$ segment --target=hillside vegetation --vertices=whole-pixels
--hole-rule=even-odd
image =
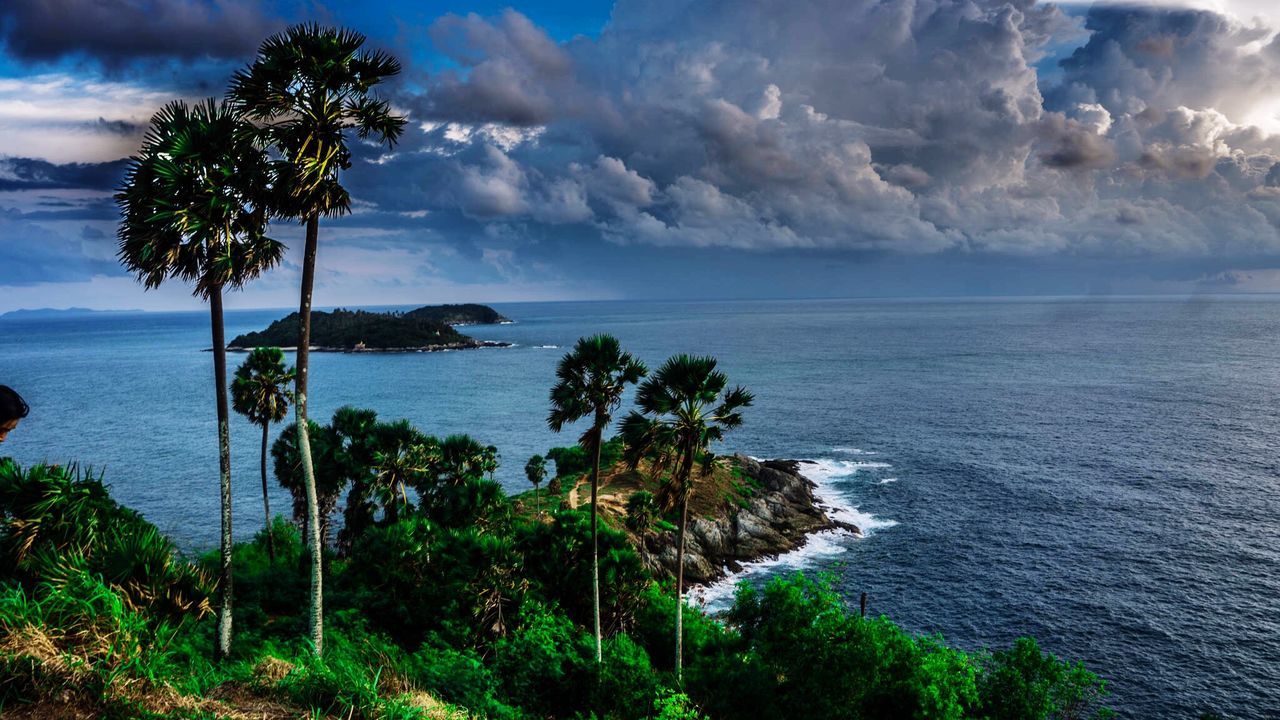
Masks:
[[[100,478],[65,467],[0,465],[0,564],[0,702],[4,717],[211,718],[703,718],[1100,718],[1104,684],[1080,665],[1056,660],[1025,638],[1004,651],[971,653],[948,647],[940,638],[911,636],[885,617],[863,618],[848,610],[826,577],[791,576],[757,589],[741,587],[733,608],[721,619],[687,609],[684,684],[671,676],[673,597],[636,556],[627,510],[605,504],[600,557],[606,638],[602,665],[597,670],[590,631],[588,515],[570,499],[581,469],[578,449],[552,450],[561,481],[555,491],[509,499],[488,476],[495,456],[466,436],[433,439],[402,423],[381,423],[372,412],[343,409],[331,425],[314,427],[318,473],[327,479],[330,592],[326,610],[329,630],[323,659],[312,656],[305,641],[307,575],[298,526],[281,517],[271,526],[276,561],[268,559],[266,531],[234,548],[237,645],[231,658],[210,662],[216,626],[210,612],[216,556],[186,560],[145,520],[111,500]],[[645,493],[653,478],[610,462],[605,494]],[[295,493],[292,434],[286,430],[273,452],[278,479]],[[717,469],[721,500],[698,506],[709,513],[737,494],[733,470]],[[390,457],[408,442],[432,450],[426,462],[391,463]],[[660,511],[649,531],[666,532]],[[337,498],[346,495],[340,530]]]

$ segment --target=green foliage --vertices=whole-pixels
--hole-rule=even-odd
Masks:
[[[706,716],[700,713],[689,697],[683,693],[673,692],[664,692],[654,701],[654,720],[707,720]]]
[[[0,588],[0,708],[12,702],[28,702],[67,694],[79,696],[97,707],[115,705],[118,680],[126,679],[154,684],[161,674],[164,662],[163,643],[170,633],[167,625],[132,609],[119,593],[82,569],[73,569],[57,581],[41,581],[28,588],[14,584]]]
[[[550,522],[535,522],[523,524],[516,530],[518,546],[525,556],[523,573],[546,599],[554,602],[575,622],[589,627],[592,620],[591,597],[582,589],[591,587],[591,550],[590,515],[577,510],[560,510],[550,515]],[[600,594],[602,626],[606,635],[624,631],[632,626],[634,609],[649,582],[649,577],[636,553],[623,533],[601,524],[598,538],[601,589]]]
[[[556,613],[539,604],[532,603],[523,608],[520,629],[495,643],[492,667],[504,695],[514,704],[543,716],[561,717],[569,715],[584,701],[580,693],[573,689],[588,686],[594,658],[592,641],[577,629],[563,614]]]
[[[1019,638],[1009,650],[995,651],[984,659],[980,685],[982,716],[994,720],[1078,720],[1113,717],[1110,712],[1099,707],[1107,692],[1105,682],[1089,671],[1080,663],[1067,663],[1041,651],[1033,638]]]
[[[626,526],[633,531],[642,535],[648,532],[654,525],[658,518],[659,510],[654,495],[646,491],[639,491],[632,494],[628,499],[626,505]]]
[[[343,439],[333,428],[308,420],[309,437],[322,542],[328,542],[333,514],[348,482],[346,458],[343,454]],[[301,456],[298,447],[297,423],[290,423],[271,447],[274,474],[279,484],[291,493],[293,518],[306,530],[307,514],[307,502]]]
[[[545,480],[547,475],[546,460],[542,455],[534,454],[527,462],[525,466],[525,471],[526,477],[535,488]]]
[[[816,581],[800,576],[775,580],[761,591],[743,585],[727,618],[736,630],[694,663],[689,672],[691,694],[704,699],[706,709],[715,717],[746,717],[783,711],[794,718],[963,718],[977,703],[976,668],[967,656],[928,639],[913,638],[885,619],[865,620],[847,611],[826,580]]]
[[[231,387],[233,409],[258,426],[281,422],[287,415],[293,393],[287,388],[294,378],[294,371],[286,365],[283,352],[279,347],[255,347],[235,372]]]
[[[0,574],[15,578],[30,586],[38,583],[67,584],[80,574],[90,572],[121,592],[129,604],[174,620],[189,614],[202,615],[210,611],[209,600],[215,583],[196,567],[179,559],[173,544],[139,514],[112,501],[100,478],[82,475],[77,468],[37,465],[24,472],[16,463],[0,463]]]
[[[1057,720],[1112,717],[1100,704],[1106,692],[1102,682],[1078,664],[1071,665],[1041,653],[1032,640],[1021,640],[1009,651],[976,657],[945,646],[938,639],[913,637],[885,618],[864,619],[846,609],[826,578],[814,580],[799,575],[774,580],[761,590],[743,584],[726,619],[731,630],[708,634],[690,633],[691,662],[686,677],[686,690],[713,717],[726,719],[764,717],[828,719],[964,718]]]
[[[543,522],[501,516],[461,527],[446,526],[418,513],[368,527],[353,543],[349,557],[333,559],[326,653],[318,660],[303,641],[308,583],[302,539],[294,525],[276,517],[270,531],[280,555],[273,566],[267,555],[267,531],[235,549],[239,642],[232,658],[216,666],[207,659],[215,635],[212,621],[169,623],[160,607],[127,601],[127,588],[105,583],[82,567],[0,588],[0,701],[24,701],[73,693],[105,717],[145,717],[139,699],[175,691],[201,697],[219,686],[251,687],[291,706],[353,719],[426,717],[414,693],[425,692],[489,718],[597,717],[630,720],[657,718],[951,718],[1077,720],[1106,718],[1104,684],[1080,665],[1063,663],[1024,639],[1008,650],[972,655],[945,647],[938,639],[913,637],[884,618],[867,620],[847,610],[826,580],[778,579],[759,591],[743,586],[724,623],[691,608],[685,610],[686,673],[681,695],[672,688],[674,598],[669,589],[650,583],[623,534],[604,527],[601,536],[602,597],[608,622],[602,664],[595,665],[589,606],[581,589],[590,570],[588,515],[566,510]],[[96,480],[79,488],[98,508],[52,518],[37,543],[53,542],[55,527],[68,538],[128,521],[132,513],[113,504]],[[266,659],[287,669],[279,676],[262,676],[257,669]],[[11,564],[18,545],[5,542],[3,559]],[[50,660],[58,656],[79,658],[70,665]]]
[[[555,479],[561,479],[578,475],[582,475],[590,471],[592,463],[592,459],[586,450],[580,446],[551,448],[547,453],[546,458],[554,462],[556,467]],[[606,468],[614,466],[622,459],[624,446],[621,437],[615,437],[606,441],[601,447],[601,467]]]
[[[174,100],[155,114],[140,151],[131,159],[123,185],[114,196],[123,216],[118,227],[119,259],[148,288],[158,287],[168,278],[195,283],[195,294],[207,299],[228,287],[239,287],[281,261],[285,246],[267,236],[267,214],[264,204],[271,176],[265,152],[253,142],[253,129],[229,104],[210,99],[193,105]]]
[[[473,339],[457,331],[449,325],[409,314],[337,309],[331,312],[313,311],[311,315],[311,345],[318,347],[354,349],[360,344],[367,349],[412,349],[451,345],[468,345],[476,343]],[[228,345],[232,348],[249,348],[271,346],[291,346],[297,344],[301,326],[299,313],[295,312],[279,320],[274,321],[264,331],[250,332],[236,337]]]

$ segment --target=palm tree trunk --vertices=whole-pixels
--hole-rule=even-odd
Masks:
[[[597,665],[602,664],[602,644],[598,547],[598,513],[597,500],[603,427],[597,418],[594,442],[594,457],[591,481],[591,529],[592,551],[593,613],[596,656]]]
[[[274,565],[275,555],[274,538],[272,532],[272,519],[269,504],[267,470],[267,459],[269,435],[269,425],[265,421],[262,425],[261,461],[261,471],[262,493],[264,509],[265,527],[267,534],[267,541],[270,563]]]
[[[679,474],[677,487],[681,498],[681,514],[677,542],[676,597],[677,601],[676,618],[675,668],[678,684],[682,684],[683,658],[683,588],[684,565],[686,532],[688,521],[688,507],[691,490],[690,485],[692,474],[692,468],[695,454],[692,440],[683,450],[676,470]]]
[[[220,469],[221,541],[220,595],[221,599],[218,615],[218,628],[215,658],[220,660],[229,656],[231,643],[233,586],[232,571],[232,533],[231,460],[229,430],[229,416],[226,361],[226,347],[223,320],[222,290],[219,286],[210,294],[210,304],[217,414]]]
[[[311,582],[310,631],[314,654],[321,655],[323,648],[323,610],[321,525],[307,419],[307,382],[308,378],[311,310],[318,240],[318,215],[313,213],[306,221],[305,243],[299,315],[301,327],[295,362],[295,388],[296,392],[295,411],[297,421],[298,441],[307,499],[308,523],[308,540],[311,553]]]
[[[675,666],[677,683],[682,685],[683,627],[683,584],[686,530],[688,517],[688,494],[686,490],[682,502],[682,506],[677,545],[676,596],[677,602],[675,628]]]

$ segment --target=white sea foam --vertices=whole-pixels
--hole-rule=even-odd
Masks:
[[[880,480],[878,484],[884,485],[897,482],[898,478],[894,477],[889,478],[885,478]]]
[[[836,447],[832,449],[834,452],[855,455],[875,455],[879,453],[876,451],[872,451],[851,447]]]
[[[536,349],[559,349],[559,345],[549,344],[544,345],[540,345],[532,346]]]
[[[892,467],[889,463],[825,459],[800,462],[799,473],[815,483],[815,499],[824,509],[831,519],[855,526],[861,531],[857,536],[844,531],[827,531],[808,536],[804,545],[795,551],[770,559],[744,564],[741,569],[712,584],[689,590],[688,597],[690,604],[701,605],[711,612],[723,611],[731,605],[737,583],[744,580],[759,581],[777,573],[802,569],[811,566],[816,559],[837,557],[845,553],[850,544],[879,530],[895,526],[898,522],[861,511],[836,484],[843,480],[847,481],[860,472]]]
[[[841,531],[826,531],[808,536],[803,547],[775,558],[744,564],[738,572],[732,573],[712,584],[690,589],[686,596],[690,605],[701,606],[710,612],[719,612],[727,609],[731,606],[738,582],[745,580],[754,582],[763,580],[778,573],[800,570],[810,566],[817,559],[838,557],[846,553],[853,536]]]

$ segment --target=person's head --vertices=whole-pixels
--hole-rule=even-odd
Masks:
[[[16,428],[20,420],[26,417],[29,412],[29,407],[19,394],[8,386],[0,385],[0,443],[4,442],[11,431]]]

